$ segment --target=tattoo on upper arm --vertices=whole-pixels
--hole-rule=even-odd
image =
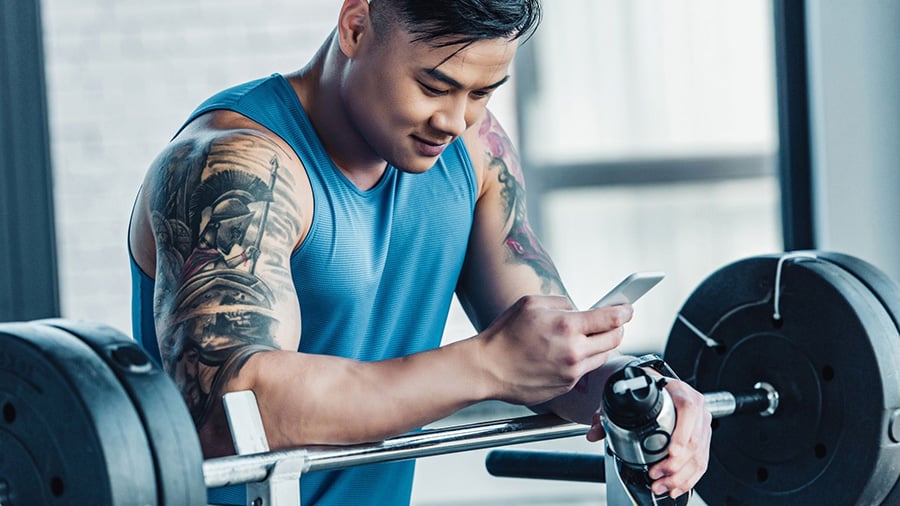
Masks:
[[[489,173],[495,174],[501,186],[501,197],[503,201],[507,233],[504,242],[509,261],[529,265],[541,280],[543,293],[566,293],[558,272],[549,256],[543,248],[528,223],[526,211],[524,180],[516,151],[506,133],[491,115],[487,114],[478,134],[485,139],[490,150],[486,153]]]
[[[278,240],[286,244],[291,240],[291,220],[270,211],[274,201],[286,202],[290,182],[280,164],[290,156],[274,143],[256,133],[240,132],[205,142],[189,141],[171,147],[158,166],[159,174],[154,200],[151,204],[153,227],[157,243],[157,267],[155,309],[161,356],[166,369],[176,380],[198,427],[203,425],[223,385],[237,374],[250,355],[259,351],[278,349],[274,336],[278,325],[275,307],[277,294],[291,286],[270,287],[258,274],[260,269],[282,269],[289,251],[265,251],[266,265],[259,265],[265,238]]]

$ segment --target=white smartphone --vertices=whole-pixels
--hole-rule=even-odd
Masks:
[[[618,305],[627,303],[632,304],[662,280],[665,276],[664,272],[650,271],[632,273],[617,285],[608,293],[598,300],[590,309],[595,309],[601,307]]]

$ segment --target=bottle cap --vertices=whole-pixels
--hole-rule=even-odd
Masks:
[[[641,368],[628,366],[614,373],[608,380],[604,389],[602,405],[605,416],[613,423],[621,428],[630,430],[639,428],[656,419],[663,408],[663,397],[660,392],[660,388],[648,374]]]

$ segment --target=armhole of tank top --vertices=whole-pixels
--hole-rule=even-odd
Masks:
[[[314,236],[316,232],[319,213],[318,205],[319,201],[319,197],[316,190],[316,184],[313,180],[313,176],[310,175],[303,158],[297,153],[295,148],[289,143],[287,143],[291,148],[298,160],[302,169],[302,175],[306,178],[309,185],[310,193],[312,200],[312,216],[310,220],[308,229],[305,236],[298,238],[293,247],[290,256],[291,261],[301,253],[305,245],[309,243]],[[320,186],[323,183],[317,182]]]
[[[478,180],[468,147],[461,136],[455,144],[459,159],[466,176],[470,191],[470,204],[473,214],[477,202],[479,189],[478,186]]]
[[[309,222],[309,226],[305,235],[297,239],[291,251],[290,258],[293,259],[295,255],[299,254],[305,244],[307,244],[314,235],[316,227],[317,219],[319,212],[317,208],[318,199],[317,197],[316,186],[312,179],[304,161],[291,144],[287,143],[291,148],[297,158],[302,170],[302,174],[306,179],[308,183],[312,202],[312,216]]]
[[[143,188],[142,184],[138,189],[133,202],[128,224],[126,238],[126,244],[130,262],[136,267],[141,276],[151,281],[155,281],[155,278],[151,277],[137,261],[134,255],[131,239],[131,233],[136,207],[141,195]]]

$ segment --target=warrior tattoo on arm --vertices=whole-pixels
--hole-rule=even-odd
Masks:
[[[528,223],[526,211],[524,179],[517,153],[505,131],[491,114],[487,114],[479,130],[479,135],[486,140],[489,150],[486,154],[489,160],[488,171],[496,177],[502,186],[501,194],[508,232],[504,240],[504,246],[507,250],[509,262],[520,263],[530,266],[541,280],[543,293],[558,293],[567,295],[558,272],[549,256],[539,242]]]
[[[239,131],[204,142],[188,141],[171,147],[160,161],[155,196],[151,205],[153,227],[157,245],[155,312],[163,365],[179,386],[198,428],[203,426],[224,385],[237,374],[253,353],[279,348],[274,338],[279,322],[275,311],[278,295],[294,288],[289,285],[271,286],[258,274],[284,268],[288,252],[269,247],[262,258],[267,264],[258,265],[265,235],[289,245],[294,229],[291,220],[268,212],[275,201],[286,202],[291,180],[280,171],[281,161],[291,157],[269,140],[255,133]],[[290,279],[276,274],[265,279]]]

